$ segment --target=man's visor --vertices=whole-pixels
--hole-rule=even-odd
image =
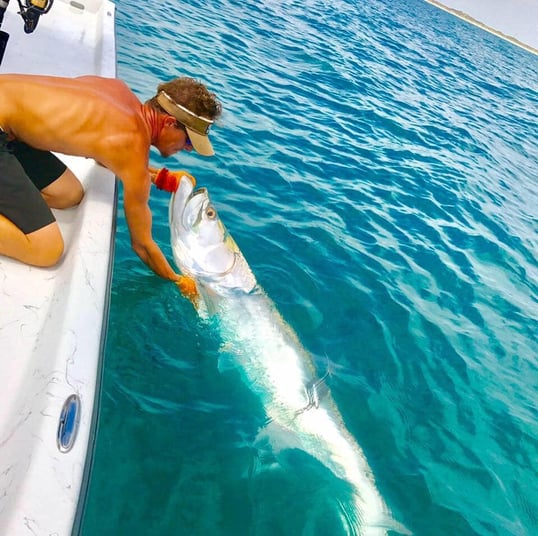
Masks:
[[[208,137],[209,130],[214,121],[195,114],[183,106],[178,104],[164,91],[160,91],[157,96],[157,100],[160,106],[168,113],[174,117],[182,124],[186,127],[190,139],[195,150],[200,154],[204,156],[210,156],[214,154],[214,151]]]

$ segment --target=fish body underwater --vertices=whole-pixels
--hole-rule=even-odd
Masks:
[[[195,279],[199,297],[197,308],[200,316],[216,318],[226,353],[232,356],[247,387],[258,397],[266,412],[267,422],[259,434],[277,457],[280,450],[292,448],[306,453],[332,472],[335,477],[347,483],[350,490],[350,505],[339,504],[340,518],[345,526],[344,534],[376,535],[387,534],[387,529],[399,531],[375,485],[373,475],[359,446],[347,429],[324,381],[317,376],[312,356],[304,349],[294,332],[278,312],[274,304],[260,287],[246,260],[220,219],[205,188],[194,189],[192,182],[184,176],[170,202],[169,219],[174,260],[184,275]],[[281,437],[287,437],[287,446],[281,447]]]

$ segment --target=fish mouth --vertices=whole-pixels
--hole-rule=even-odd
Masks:
[[[169,210],[169,223],[173,224],[176,222],[181,223],[184,228],[186,226],[184,225],[187,208],[191,202],[201,196],[208,198],[208,191],[206,187],[195,188],[191,181],[184,178],[181,178],[178,189],[174,192],[170,201]],[[203,204],[203,199],[199,204]]]
[[[184,210],[186,209],[188,205],[192,200],[197,198],[199,196],[203,196],[207,198],[208,196],[208,191],[206,187],[199,187],[201,188],[193,189],[193,190],[186,200]]]
[[[198,195],[204,194],[207,195],[208,193],[207,188],[205,187],[199,187],[201,188],[193,189],[190,195],[187,199],[187,204],[188,202],[188,201]]]
[[[181,216],[181,223],[184,229],[187,231],[200,222],[204,211],[209,202],[208,190],[204,187],[202,187],[192,191],[188,197],[186,198]]]

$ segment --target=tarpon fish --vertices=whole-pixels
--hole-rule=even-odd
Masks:
[[[348,527],[347,534],[386,535],[388,527],[394,531],[387,508],[375,485],[372,473],[359,446],[347,429],[323,378],[317,379],[313,358],[301,345],[296,335],[278,312],[274,304],[259,286],[253,273],[239,248],[224,226],[205,188],[195,189],[188,177],[183,177],[170,202],[169,219],[174,260],[183,274],[195,280],[199,296],[196,306],[202,317],[215,317],[227,353],[233,355],[245,385],[259,397],[267,416],[267,421],[261,432],[265,440],[276,452],[280,449],[278,442],[284,435],[291,439],[292,448],[305,452],[331,471],[335,476],[349,484],[353,514],[343,511],[341,517]]]

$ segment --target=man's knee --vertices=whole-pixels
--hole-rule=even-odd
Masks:
[[[84,189],[80,181],[76,180],[71,186],[69,190],[66,194],[64,200],[64,208],[72,207],[78,205],[82,200],[84,196]]]
[[[84,189],[81,183],[68,167],[63,174],[55,181],[48,186],[42,189],[41,193],[48,205],[52,208],[64,209],[78,205],[84,197]]]
[[[62,237],[60,236],[59,240],[49,245],[45,250],[41,251],[38,261],[39,262],[38,266],[47,267],[53,266],[57,264],[62,257],[64,250],[64,242]]]
[[[64,241],[57,223],[53,223],[43,228],[26,235],[30,245],[27,263],[35,266],[44,267],[49,267],[55,265],[62,257],[64,250]]]

